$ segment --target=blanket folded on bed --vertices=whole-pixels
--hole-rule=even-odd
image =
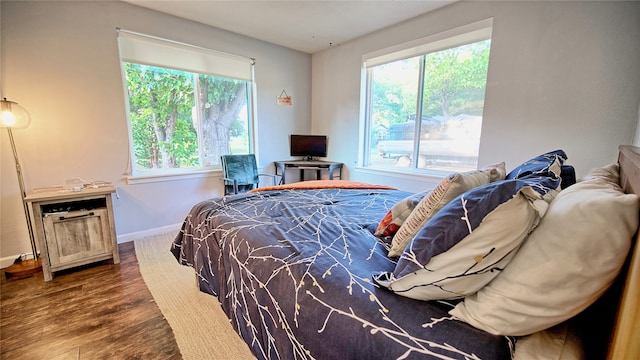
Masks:
[[[342,180],[312,180],[310,181],[305,181],[287,184],[263,187],[251,190],[249,192],[290,189],[322,189],[327,188],[350,189],[376,189],[397,190],[396,188],[384,185]]]

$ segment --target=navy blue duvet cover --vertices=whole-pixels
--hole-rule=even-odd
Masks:
[[[375,285],[371,274],[382,271],[392,272],[396,264],[394,260],[387,257],[388,245],[373,234],[378,222],[393,205],[410,194],[399,190],[323,188],[319,189],[263,191],[208,200],[195,205],[187,216],[171,250],[180,264],[195,268],[200,290],[217,297],[236,330],[259,359],[510,359],[514,343],[512,338],[495,336],[453,319],[448,313],[456,301],[419,301],[399,296]]]

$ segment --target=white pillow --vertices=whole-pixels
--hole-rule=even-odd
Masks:
[[[638,196],[631,194],[624,194],[618,185],[597,173],[588,180],[580,182],[560,192],[553,201],[541,222],[521,247],[508,266],[491,282],[475,294],[468,297],[451,310],[450,314],[476,327],[496,335],[524,336],[557,324],[579,313],[595,301],[612,283],[622,267],[630,247],[632,236],[638,226]]]
[[[404,221],[397,232],[393,237],[391,247],[388,256],[393,257],[399,257],[407,246],[422,227],[443,207],[452,200],[461,194],[476,187],[504,179],[506,175],[505,163],[503,162],[498,164],[489,166],[484,169],[460,173],[455,173],[448,176],[440,182],[436,188],[421,200]]]
[[[587,357],[583,348],[584,346],[578,334],[565,321],[563,323],[536,333],[517,339],[513,360],[583,360]]]

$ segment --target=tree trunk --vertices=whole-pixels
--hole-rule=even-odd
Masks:
[[[171,146],[170,142],[174,135],[175,131],[177,116],[177,110],[174,109],[170,114],[166,120],[166,125],[162,126],[159,121],[155,112],[152,115],[152,121],[151,121],[157,141],[157,150],[160,155],[160,164],[154,164],[154,168],[156,168],[160,165],[161,168],[176,168],[176,162],[175,158],[167,148]],[[151,98],[151,107],[155,108],[156,101],[155,94]]]
[[[208,94],[215,87],[221,85],[212,83],[205,78],[201,78],[199,82],[200,87],[198,92],[199,100],[199,110],[202,120],[201,149],[205,166],[219,165],[221,155],[230,153],[230,128],[239,115],[240,111],[246,104],[246,87],[244,83],[236,84],[227,81],[223,82],[225,88],[216,93],[224,94],[228,94],[235,89],[234,94],[228,102],[222,101],[216,104],[211,104],[208,99]]]

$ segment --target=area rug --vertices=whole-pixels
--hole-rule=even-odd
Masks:
[[[200,292],[197,288],[195,274],[192,268],[179,265],[169,250],[176,233],[170,233],[134,240],[136,254],[142,276],[154,299],[173,331],[184,360],[225,359],[240,360],[255,359],[248,347],[235,332],[217,300],[213,296]]]

